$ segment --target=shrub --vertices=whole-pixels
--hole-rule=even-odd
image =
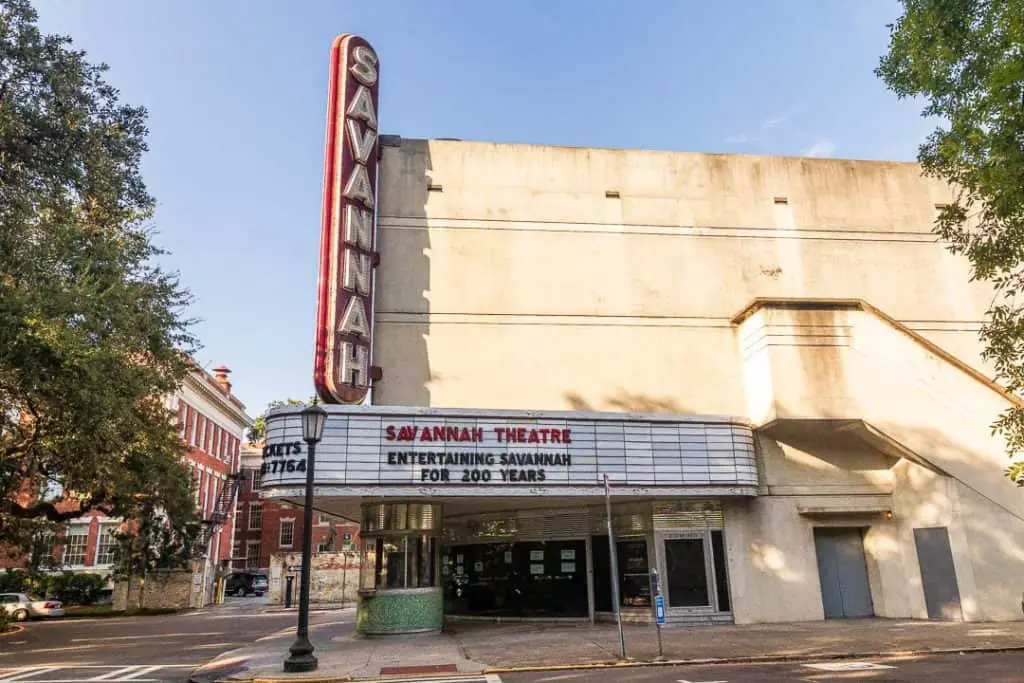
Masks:
[[[61,574],[51,575],[47,593],[48,597],[52,597],[68,605],[90,605],[94,603],[100,598],[106,582],[104,578],[96,574],[83,573],[79,574],[65,572]]]
[[[41,594],[46,592],[48,581],[48,576],[40,574],[34,574],[22,569],[6,569],[0,576],[0,592],[35,593]]]
[[[64,572],[50,575],[34,573],[19,569],[8,569],[0,574],[0,592],[11,592],[26,593],[59,600],[67,605],[91,605],[102,597],[106,582],[106,578],[95,574],[75,574],[71,572]]]
[[[8,615],[5,609],[0,609],[0,634],[8,630],[10,617]]]

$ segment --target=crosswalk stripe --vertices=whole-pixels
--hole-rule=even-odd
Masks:
[[[141,667],[134,665],[132,666],[124,667],[101,675],[86,679],[88,681],[105,681],[119,678],[122,674],[126,674]]]
[[[163,668],[159,665],[142,668],[140,671],[137,671],[125,677],[123,680],[134,680],[141,676],[156,670]]]

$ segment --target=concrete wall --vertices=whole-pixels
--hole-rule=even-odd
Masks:
[[[585,149],[458,142],[404,140],[399,147],[383,147],[379,240],[382,259],[377,276],[375,357],[386,373],[373,398],[380,404],[499,408],[631,410],[643,409],[744,415],[743,369],[730,319],[755,297],[862,297],[972,363],[981,365],[976,332],[989,300],[985,286],[969,283],[966,261],[948,254],[930,232],[936,203],[949,200],[947,189],[920,176],[917,164],[834,160]]]
[[[1002,474],[1008,459],[989,425],[1010,403],[983,379],[993,370],[982,359],[977,333],[991,299],[991,288],[970,281],[966,260],[950,254],[931,232],[937,205],[950,200],[949,188],[922,177],[916,164],[407,140],[383,147],[374,359],[385,373],[372,398],[377,404],[451,407],[701,413],[744,416],[760,427],[761,497],[727,503],[725,519],[735,619],[744,622],[820,619],[823,614],[813,538],[814,525],[862,526],[876,614],[900,618],[926,618],[913,529],[938,524],[949,531],[966,619],[1021,619],[1019,567],[1024,554],[1024,497]],[[821,301],[810,311],[767,305],[739,322],[735,316],[756,298]],[[875,309],[826,304],[837,299],[863,299]]]
[[[359,579],[359,554],[354,551],[337,551],[333,552],[316,553],[312,554],[312,571],[310,577],[310,603],[356,604]],[[270,588],[267,599],[270,604],[284,604],[288,576],[293,578],[293,604],[297,605],[299,598],[299,587],[301,572],[288,569],[302,567],[302,553],[278,553],[270,555]]]
[[[192,607],[202,607],[202,591],[197,589],[195,578],[202,575],[188,570],[171,571],[161,570],[150,573],[144,580],[138,577],[133,577],[130,582],[126,580],[120,581],[115,584],[113,596],[113,611],[136,611],[140,609],[186,609]]]

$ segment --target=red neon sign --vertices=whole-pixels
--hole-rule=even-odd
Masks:
[[[365,399],[374,369],[371,365],[374,270],[379,260],[376,250],[376,212],[379,138],[378,131],[379,59],[370,44],[361,37],[344,34],[335,39],[331,49],[317,308],[314,372],[314,384],[318,395],[326,403],[360,403]]]

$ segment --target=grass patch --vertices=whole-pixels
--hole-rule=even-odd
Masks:
[[[69,618],[75,618],[88,617],[92,618],[105,617],[142,616],[164,615],[177,613],[179,610],[172,608],[150,609],[143,609],[132,612],[118,611],[114,611],[112,605],[106,604],[104,605],[78,606],[70,606],[65,608],[65,616]]]

